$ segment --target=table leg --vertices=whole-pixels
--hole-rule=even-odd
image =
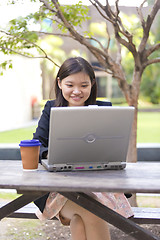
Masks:
[[[143,228],[139,226],[129,219],[127,219],[116,212],[105,206],[99,202],[92,198],[86,194],[82,193],[70,192],[58,192],[67,198],[74,202],[93,213],[102,219],[106,221],[136,239],[141,240],[143,239],[148,240],[160,240],[159,238],[155,236],[151,233]]]
[[[24,194],[20,196],[21,197],[15,199],[7,204],[0,208],[0,220],[4,218],[5,217],[6,217],[14,212],[19,209],[33,201],[42,196],[42,193],[33,193],[29,194]]]

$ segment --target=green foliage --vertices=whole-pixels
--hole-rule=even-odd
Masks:
[[[121,13],[120,16],[122,20],[122,22],[124,26],[133,36],[133,44],[134,42],[135,46],[139,46],[140,43],[142,39],[143,35],[143,31],[141,25],[141,23],[138,17],[134,14],[133,14],[130,16],[127,15],[123,13]],[[150,31],[150,35],[148,40],[148,44],[154,44],[156,42],[155,35],[151,32],[153,31]]]
[[[40,31],[41,26],[42,30],[47,33],[53,33],[54,16],[56,15],[56,11],[54,5],[52,1],[48,0],[48,3],[51,9],[47,9],[43,6],[40,7],[39,11],[30,14],[25,17],[19,17],[10,21],[7,27],[8,32],[3,32],[0,38],[0,47],[3,53],[8,55],[9,54],[19,54],[24,55],[30,57],[34,56],[31,50],[35,48],[39,51],[41,51],[37,44],[36,46],[37,41],[41,38],[38,31],[34,31],[34,27]],[[81,26],[83,21],[89,19],[88,14],[89,10],[87,6],[83,6],[81,0],[79,3],[74,5],[61,6],[60,8],[69,23],[75,26]],[[64,25],[59,22],[58,26],[62,31],[66,31]],[[14,4],[19,1],[10,1],[10,4]],[[48,22],[50,25],[49,27]]]
[[[73,5],[60,6],[60,8],[62,12],[63,13],[66,20],[72,25],[76,27],[78,26],[81,27],[83,22],[86,20],[90,19],[89,15],[88,17],[89,9],[87,6],[82,5],[82,3],[80,0],[77,4]],[[60,24],[58,26],[62,31],[66,31],[66,27],[64,25]]]
[[[142,77],[141,90],[141,94],[142,94],[147,97],[148,97],[149,101],[150,101],[154,104],[156,104],[160,103],[160,81],[159,66],[160,64],[153,64],[149,66],[148,66],[145,71]]]
[[[134,14],[133,14],[130,16],[127,15],[123,13],[121,13],[120,16],[122,20],[122,22],[125,28],[134,36],[133,40],[135,45],[137,46],[139,45],[143,35],[143,30],[142,32],[141,24],[138,17]]]
[[[13,54],[17,53],[19,54],[23,54],[27,56],[34,56],[28,50],[36,46],[35,45],[34,43],[38,40],[38,37],[36,33],[33,33],[27,32],[27,26],[26,28],[27,22],[20,18],[19,17],[16,21],[15,19],[10,22],[11,25],[8,33],[4,31],[1,31],[0,44],[1,51],[5,54]]]
[[[149,101],[150,101],[154,104],[156,104],[160,103],[160,69],[160,63],[156,63],[158,64],[153,64],[148,66],[145,70],[142,77],[141,90],[141,94],[142,94],[146,97],[148,97]],[[150,39],[154,45],[155,42],[160,43],[160,27],[159,29],[160,21],[160,17],[158,17],[156,29],[156,34],[152,33],[150,33]],[[150,58],[157,59],[159,58],[159,51],[155,51],[150,57]],[[155,31],[155,29],[152,30]]]
[[[97,36],[106,37],[106,27],[107,27],[105,22],[97,23],[99,22],[92,22],[89,27],[90,32],[93,32],[91,33]]]
[[[3,73],[3,70],[11,69],[13,67],[12,62],[11,60],[7,60],[1,63],[0,64],[0,74],[2,77]]]
[[[34,47],[32,43],[36,42],[38,40],[38,36],[37,33],[30,31],[29,30],[30,24],[34,24],[32,22],[30,23],[32,15],[30,15],[25,18],[19,17],[16,19],[14,19],[9,22],[10,26],[8,30],[11,36],[12,34],[14,38],[14,40],[12,48],[15,44],[17,40],[18,43],[22,43],[19,45],[23,48],[30,48]]]
[[[159,62],[158,64],[153,64],[147,67],[144,72],[142,76],[141,91],[141,95],[148,97],[149,101],[150,101],[155,104],[158,104],[160,101],[160,90],[159,92],[160,86],[159,66]],[[123,23],[126,29],[133,34],[134,38],[134,42],[135,46],[139,46],[142,36],[142,28],[140,27],[140,23],[139,19],[135,14],[130,17],[124,14],[121,14]],[[131,83],[133,78],[134,61],[132,55],[126,48],[122,47],[122,65],[125,70],[125,71],[127,78],[128,83]],[[154,44],[160,40],[159,35],[160,37],[160,30],[159,32],[157,28],[157,33],[155,36],[154,32],[150,31],[150,35],[147,44],[146,48],[147,47]],[[154,52],[150,57],[154,58],[158,58],[158,52]],[[159,21],[160,23],[160,19],[159,17]]]

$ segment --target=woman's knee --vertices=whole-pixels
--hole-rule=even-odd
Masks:
[[[70,227],[75,229],[75,228],[80,231],[83,230],[84,230],[84,224],[82,219],[81,216],[77,215],[79,214],[74,214],[72,217],[71,221],[70,222]]]

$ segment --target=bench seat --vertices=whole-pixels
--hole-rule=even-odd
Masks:
[[[134,213],[134,217],[131,217],[130,219],[135,222],[139,224],[160,224],[160,208],[148,208],[132,207],[132,209]],[[8,217],[13,218],[22,218],[33,219],[37,219],[37,217],[35,214],[37,207],[32,203],[29,204],[20,209],[8,216]],[[1,207],[5,204],[1,203],[0,206]],[[52,220],[56,220],[58,218],[55,218]]]

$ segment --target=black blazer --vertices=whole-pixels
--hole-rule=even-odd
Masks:
[[[55,104],[55,100],[50,100],[52,101],[47,101],[47,103],[46,103],[37,127],[36,131],[33,135],[34,140],[35,139],[39,139],[39,140],[41,143],[39,159],[40,163],[42,158],[46,158],[48,151],[48,144],[49,134],[49,130],[50,112],[52,106],[53,108]],[[37,205],[42,213],[45,206],[46,201],[48,197],[49,193],[36,200],[34,203]],[[96,101],[96,105],[101,106],[112,106],[111,102]]]

